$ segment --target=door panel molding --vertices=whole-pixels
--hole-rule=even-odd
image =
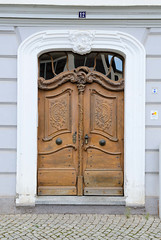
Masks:
[[[84,191],[84,195],[89,194],[88,189],[89,186],[91,194],[97,195],[99,194],[104,195],[102,194],[108,195],[112,194],[112,190],[106,187],[113,187],[114,194],[118,193],[118,195],[123,195],[124,171],[124,114],[124,92],[122,88],[120,91],[107,90],[97,83],[92,83],[94,84],[86,86],[86,90],[84,93],[85,101],[86,103],[84,109],[84,122],[85,126],[84,132],[88,134],[89,138],[89,142],[85,145],[84,150],[84,169],[83,167],[85,190]],[[121,192],[114,189],[114,188],[121,187]],[[114,141],[109,138],[111,136],[118,141]],[[102,132],[102,135],[96,133],[99,131]],[[94,164],[94,160],[97,160],[97,164]],[[93,188],[97,188],[97,191],[91,189]],[[93,130],[91,133],[91,125]],[[91,165],[87,164],[91,161]]]
[[[125,70],[125,130],[124,134],[125,138],[125,162],[124,185],[126,201],[126,205],[139,206],[145,204],[145,120],[145,51],[143,45],[136,39],[130,35],[123,32],[113,31],[106,31],[98,30],[96,26],[94,33],[94,37],[91,43],[91,50],[100,51],[113,51],[123,55],[126,61]],[[16,204],[19,205],[35,205],[37,182],[37,176],[36,172],[37,168],[37,97],[38,62],[38,58],[42,53],[50,51],[51,49],[58,50],[66,50],[73,51],[73,46],[69,37],[69,31],[64,29],[65,30],[56,30],[39,32],[31,36],[21,43],[18,52],[18,113],[17,142],[17,161]],[[78,31],[82,35],[92,31]],[[116,86],[110,86],[111,90],[116,88]]]
[[[91,148],[92,149],[96,149],[101,151],[105,153],[107,153],[111,155],[118,155],[122,153],[120,152],[113,152],[105,151],[104,149],[100,149],[100,148],[94,145],[89,145],[85,147],[84,148],[86,152],[86,150]]]
[[[90,94],[91,110],[91,120],[90,125],[91,133],[97,133],[110,139],[110,140],[117,141],[118,141],[117,132],[117,96],[112,96],[103,94],[94,89],[92,89]],[[101,128],[102,126],[105,131],[104,132],[99,129]],[[109,133],[111,127],[112,133],[110,131]],[[101,104],[101,109],[100,107]],[[93,122],[92,120],[93,117]],[[115,117],[116,115],[116,119]]]
[[[72,138],[73,132],[77,131],[77,118],[78,112],[77,108],[78,102],[77,98],[76,91],[78,92],[77,87],[70,83],[64,83],[64,85],[56,89],[52,90],[39,90],[38,95],[39,102],[38,104],[39,116],[38,139],[38,162],[37,166],[38,184],[38,191],[37,191],[39,195],[49,195],[53,193],[60,195],[62,194],[75,195],[77,194],[76,187],[77,186],[78,164],[77,143],[72,145]],[[44,141],[44,139],[49,138],[50,141]],[[71,187],[73,187],[76,189],[71,191]],[[58,187],[62,188],[59,193]]]
[[[53,151],[47,152],[41,152],[40,150],[39,154],[42,155],[46,155],[58,152],[59,151],[66,148],[74,148],[72,149],[77,150],[77,147],[73,145],[69,144],[66,145],[61,148],[57,149]]]
[[[45,135],[44,137],[45,139],[57,136],[64,133],[71,132],[71,124],[72,124],[70,120],[71,120],[71,94],[72,90],[70,89],[52,96],[45,96],[45,108],[48,109],[48,113],[46,113],[45,118]],[[53,110],[56,109],[56,111]],[[54,131],[54,135],[53,133]]]

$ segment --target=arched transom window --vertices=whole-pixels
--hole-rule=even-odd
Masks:
[[[103,74],[108,78],[114,81],[122,80],[124,77],[124,59],[122,56],[115,53],[109,52],[92,52],[88,54],[84,55],[81,55],[70,52],[49,52],[51,53],[46,53],[40,56],[39,60],[40,68],[40,77],[42,77],[47,80],[52,78],[59,74],[59,73],[67,71],[72,71],[72,70],[81,66],[88,67],[91,71],[95,71],[99,72]]]

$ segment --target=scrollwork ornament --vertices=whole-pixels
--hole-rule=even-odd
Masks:
[[[47,80],[43,79],[45,78],[40,77],[38,83],[39,89],[47,90],[51,90],[56,88],[67,82],[75,83],[80,87],[78,88],[83,90],[83,89],[87,83],[90,84],[93,82],[95,82],[99,84],[105,88],[106,89],[114,91],[122,91],[124,88],[124,79],[120,79],[119,81],[114,81],[110,79],[106,76],[101,73],[94,71],[90,71],[92,70],[87,67],[83,66],[67,72],[63,72],[51,79]],[[84,87],[81,86],[84,85]]]
[[[77,84],[77,86],[79,93],[82,92],[84,92],[85,88],[86,85],[84,84]]]
[[[69,33],[69,39],[71,42],[73,46],[73,52],[78,53],[82,55],[90,52],[91,50],[93,41],[95,36],[94,32],[90,31],[73,31]]]

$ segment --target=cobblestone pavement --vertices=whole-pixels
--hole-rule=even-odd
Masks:
[[[31,240],[40,239],[46,239],[50,240],[55,239],[59,240],[60,239],[67,240],[78,239],[82,240],[91,239],[95,240],[108,239],[139,239],[161,239],[161,221],[158,217],[134,215],[130,216],[112,215],[86,214],[32,214],[26,214],[24,215],[0,215],[0,240],[9,239],[33,239]]]

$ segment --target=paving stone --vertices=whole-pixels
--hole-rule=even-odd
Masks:
[[[0,240],[10,240],[14,239],[29,240],[45,239],[50,240],[55,239],[72,240],[76,239],[83,240],[104,240],[108,239],[112,240],[121,239],[125,240],[132,239],[146,240],[153,239],[161,239],[161,221],[158,217],[150,216],[148,220],[143,216],[139,216],[133,215],[128,218],[126,216],[110,215],[88,214],[32,214],[21,214],[16,215],[4,215],[0,216]]]

